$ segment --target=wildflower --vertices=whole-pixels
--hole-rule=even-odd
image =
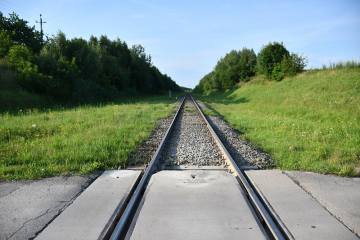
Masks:
[[[36,127],[36,124],[33,124],[32,127]]]

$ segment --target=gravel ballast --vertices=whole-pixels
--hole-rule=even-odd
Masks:
[[[271,159],[269,155],[257,148],[250,146],[248,142],[240,139],[240,133],[234,129],[225,121],[218,117],[210,116],[205,116],[213,129],[233,159],[239,167],[244,166],[251,166],[256,165],[259,169],[268,168],[272,168],[275,162]],[[200,102],[197,103],[201,109],[208,109],[213,110],[208,106]]]
[[[174,127],[166,144],[160,160],[161,167],[176,165],[199,166],[221,166],[223,163],[223,159],[222,154],[212,137],[204,121],[192,101],[189,97],[185,101],[185,105],[181,111],[179,116],[175,123]]]
[[[172,130],[162,153],[159,163],[160,165],[158,170],[173,166],[222,166],[224,162],[222,154],[219,148],[213,139],[201,116],[197,111],[192,101],[189,98],[185,100],[185,105],[179,114],[180,114]],[[274,162],[268,154],[240,139],[240,133],[234,129],[225,121],[218,117],[210,116],[206,116],[208,121],[240,169],[245,166],[250,167],[256,167],[260,169],[266,169],[273,168]],[[158,128],[152,132],[151,137],[133,153],[130,161],[131,165],[144,166],[149,163],[157,149],[172,121],[172,116],[166,119],[161,119],[157,121]],[[212,109],[208,106],[200,102],[197,103],[201,109]],[[181,97],[178,102],[183,101]]]

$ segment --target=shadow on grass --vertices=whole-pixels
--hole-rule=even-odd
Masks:
[[[220,103],[225,105],[236,104],[246,103],[250,101],[247,98],[243,97],[239,98],[234,94],[233,93],[238,89],[231,89],[233,90],[224,91],[220,91],[212,93],[211,94],[207,96],[201,95],[197,95],[198,99],[206,102],[213,103]]]
[[[50,110],[54,112],[55,111],[60,111],[69,110],[80,107],[90,108],[93,107],[105,107],[109,105],[138,104],[154,104],[161,103],[170,104],[175,103],[176,99],[176,95],[179,98],[185,94],[182,92],[172,93],[172,98],[170,99],[168,94],[148,95],[139,95],[128,97],[119,97],[118,99],[111,101],[82,102],[62,101],[57,102],[45,97],[38,95],[36,101],[29,100],[21,101],[13,101],[10,94],[8,98],[1,96],[0,95],[0,99],[4,100],[0,106],[0,114],[8,114],[14,116],[18,116],[21,110],[32,110],[37,109],[38,112],[46,112]]]

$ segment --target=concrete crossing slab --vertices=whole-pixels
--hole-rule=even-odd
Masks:
[[[313,197],[334,216],[352,231],[360,237],[360,177],[351,178],[320,174],[319,173],[298,171],[282,171],[298,185]]]
[[[290,239],[325,239],[329,240],[346,239],[351,239],[358,240],[358,237],[347,228],[318,203],[313,197],[308,194],[290,179],[287,175],[283,174],[281,170],[256,170],[245,172],[250,181],[257,190],[264,201],[266,205],[286,232]]]
[[[102,239],[103,236],[107,235],[108,231],[112,227],[111,224],[112,220],[117,217],[116,213],[124,207],[123,203],[125,202],[130,193],[133,189],[135,184],[140,178],[140,171],[124,170],[110,170],[105,172],[92,183],[89,187],[46,228],[34,239],[39,240],[50,240],[65,239],[69,240],[74,239],[81,240]]]
[[[131,225],[130,230],[126,239],[236,239],[267,239],[266,234],[247,200],[243,191],[234,176],[224,171],[189,170],[187,171],[162,171],[153,175],[146,190],[134,219]]]

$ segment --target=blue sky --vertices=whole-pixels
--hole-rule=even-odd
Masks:
[[[302,53],[308,57],[309,63],[307,68],[319,68],[324,64],[329,65],[329,61],[333,62],[344,61],[353,59],[360,61],[360,0],[318,1],[314,0],[290,1],[273,0],[269,1],[211,1],[192,1],[184,0],[180,1],[102,0],[53,0],[49,1],[41,0],[0,0],[0,10],[5,15],[13,11],[39,30],[41,25],[35,22],[41,13],[45,22],[43,25],[44,33],[50,36],[60,30],[65,33],[68,39],[79,37],[88,40],[91,35],[97,36],[104,35],[113,40],[118,37],[129,45],[140,44],[145,48],[146,53],[151,55],[154,65],[158,67],[161,72],[168,75],[180,85],[193,88],[203,76],[211,71],[219,59],[232,50],[240,50],[244,47],[252,49],[258,53],[262,45],[273,41],[282,42],[290,52]]]

